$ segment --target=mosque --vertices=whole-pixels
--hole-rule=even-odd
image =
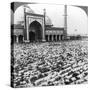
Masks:
[[[24,25],[18,24],[12,24],[11,27],[11,43],[21,43],[26,42],[24,43],[29,42],[27,43],[32,42],[43,42],[48,41],[46,42],[55,41],[60,41],[65,39],[67,35],[67,30],[66,32],[67,28],[67,6],[65,6],[65,16],[64,14],[65,18],[65,24],[63,28],[58,27],[54,27],[50,18],[50,16],[49,18],[46,14],[46,10],[44,8],[43,13],[44,14],[40,14],[34,13],[34,11],[30,8],[29,12],[26,12],[26,8],[24,8]]]

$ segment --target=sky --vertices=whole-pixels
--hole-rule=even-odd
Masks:
[[[82,34],[88,34],[88,18],[86,14],[81,8],[73,6],[68,5],[67,8],[67,16],[68,14],[67,19],[67,33],[70,34],[77,34],[75,35],[79,34],[81,35]],[[46,15],[49,16],[50,20],[51,18],[52,24],[56,27],[64,27],[64,5],[59,5],[43,4],[28,4],[28,8],[29,6],[35,13],[39,14],[43,14],[43,10],[45,7],[46,11]],[[19,21],[23,21],[24,20],[23,16],[24,18],[24,10],[23,6],[21,6],[18,8],[17,9],[14,14],[14,22],[16,25]],[[29,10],[27,7],[27,11]]]

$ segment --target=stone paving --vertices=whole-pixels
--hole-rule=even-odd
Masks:
[[[77,40],[76,41],[72,41],[54,42],[39,43],[21,44],[14,44],[14,46],[12,52],[13,52],[12,57],[12,62],[15,61],[12,64],[12,68],[14,68],[14,72],[12,72],[12,75],[14,75],[14,80],[12,79],[14,82],[14,87],[23,87],[40,86],[49,86],[66,85],[79,84],[83,84],[88,83],[88,45],[87,47],[88,43],[87,40],[81,40],[83,41]]]

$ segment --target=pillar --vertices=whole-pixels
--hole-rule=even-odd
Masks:
[[[43,30],[42,41],[46,41],[45,38],[45,32],[44,27],[43,25]]]
[[[19,43],[19,38],[20,37],[16,36],[16,43]]]
[[[61,35],[59,35],[59,42],[61,39]]]
[[[27,18],[27,42],[29,42],[29,18]]]
[[[53,36],[53,42],[54,40],[54,34]]]
[[[56,35],[56,41],[58,41],[58,35]]]
[[[52,36],[52,42],[53,40],[53,34]]]
[[[24,39],[25,42],[29,42],[29,19],[30,18],[26,17],[26,40]]]
[[[55,35],[55,39],[57,42],[57,35]]]
[[[46,41],[45,38],[45,22],[46,10],[44,8],[44,15],[42,28],[43,28],[42,35],[42,41]]]
[[[23,37],[23,43],[24,41],[24,35]]]
[[[62,40],[64,40],[64,36],[62,34]]]
[[[48,42],[49,40],[49,34],[48,36]]]
[[[46,41],[45,38],[45,27],[44,22],[43,20],[42,30],[43,28],[42,33],[42,41]]]
[[[64,14],[64,35],[63,40],[67,38],[67,5],[65,5]]]

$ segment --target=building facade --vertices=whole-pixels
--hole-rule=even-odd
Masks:
[[[52,41],[59,41],[63,40],[65,36],[64,35],[64,28],[55,27],[53,26],[51,21],[49,17],[47,15],[46,17],[46,13],[44,9],[44,13],[43,15],[34,13],[32,12],[28,13],[30,12],[24,12],[24,25],[19,24],[15,25],[15,24],[11,26],[11,40],[12,38],[11,42],[13,43],[17,43],[30,42],[37,42]]]

